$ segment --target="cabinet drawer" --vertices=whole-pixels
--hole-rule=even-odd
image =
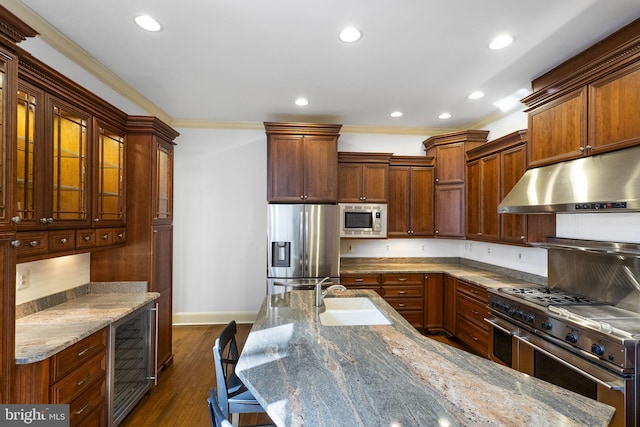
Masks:
[[[126,243],[126,228],[118,228],[113,230],[114,232],[113,243],[116,244]]]
[[[488,333],[467,320],[461,316],[457,316],[457,328],[456,337],[476,353],[488,359]]]
[[[457,298],[457,314],[474,323],[481,329],[488,330],[484,318],[488,316],[488,310],[486,306],[460,293]]]
[[[356,285],[364,287],[367,286],[371,286],[375,287],[379,286],[379,274],[364,274],[362,275],[342,275],[340,278],[340,283],[345,286],[349,287],[352,285]]]
[[[424,317],[422,311],[399,311],[399,314],[411,324],[415,329],[420,329],[424,327],[423,321]]]
[[[19,240],[19,246],[17,252],[17,256],[25,256],[43,254],[48,252],[48,232],[30,232],[28,233],[18,233],[17,239]]]
[[[83,393],[99,380],[105,378],[106,372],[106,353],[103,352],[92,359],[50,387],[50,397],[52,403],[68,403],[81,393]]]
[[[484,303],[484,304],[488,304],[488,293],[487,289],[480,286],[474,285],[470,283],[459,280],[457,282],[457,290],[459,293],[463,293]]]
[[[51,381],[56,382],[70,372],[74,370],[97,354],[101,353],[106,354],[107,332],[106,328],[84,339],[55,355],[51,357]]]
[[[75,426],[80,424],[84,424],[84,419],[93,415],[95,411],[99,411],[101,407],[106,406],[106,378],[96,383],[85,393],[82,394],[69,403],[70,425]]]
[[[402,297],[423,297],[424,293],[424,288],[423,284],[418,286],[383,286],[383,295],[385,298]]]
[[[72,230],[64,230],[62,231],[53,231],[49,233],[49,249],[52,251],[56,251],[75,250],[75,232]]]
[[[115,234],[113,229],[98,229],[96,233],[96,246],[110,245],[114,243],[114,238]]]
[[[394,309],[400,312],[403,310],[423,310],[424,306],[423,302],[425,301],[421,298],[394,298],[386,300]]]
[[[382,285],[423,285],[423,274],[382,274]]]
[[[96,230],[90,229],[85,230],[76,230],[76,247],[79,249],[86,248],[90,248],[96,246]]]
[[[107,420],[106,405],[103,405],[92,412],[85,417],[80,420],[75,424],[73,424],[77,427],[107,427]]]

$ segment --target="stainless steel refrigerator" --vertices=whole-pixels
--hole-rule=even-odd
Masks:
[[[269,294],[280,293],[295,288],[311,289],[319,281],[326,277],[333,278],[328,282],[339,283],[339,256],[340,249],[339,226],[339,205],[271,204],[268,207],[268,253],[267,290]]]

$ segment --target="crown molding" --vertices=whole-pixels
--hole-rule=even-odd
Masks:
[[[124,97],[139,106],[146,111],[167,123],[171,122],[172,118],[165,112],[112,72],[79,46],[34,12],[16,0],[3,0],[3,6],[20,19],[39,33],[39,37],[53,48],[84,69]]]

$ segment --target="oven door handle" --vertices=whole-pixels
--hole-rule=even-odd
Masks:
[[[517,335],[514,335],[517,340],[522,342],[532,347],[546,356],[552,359],[566,367],[591,380],[601,385],[609,390],[624,391],[624,385],[613,385],[600,379],[589,373],[567,362],[561,358],[544,349],[533,343],[528,339],[521,337]]]
[[[484,318],[483,320],[489,324],[493,327],[504,333],[512,336],[517,334],[517,331],[513,331],[509,330],[497,323],[495,319]]]

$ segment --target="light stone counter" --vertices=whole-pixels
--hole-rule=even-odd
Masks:
[[[365,274],[388,273],[445,273],[465,281],[488,288],[511,287],[542,286],[547,285],[545,277],[488,264],[457,258],[341,258],[340,274]]]
[[[314,307],[314,291],[294,291],[266,297],[244,347],[237,369],[238,374],[278,426],[403,426],[607,426],[615,410],[611,407],[423,336],[412,327],[375,292],[350,290],[327,297],[367,296],[395,323],[383,326],[323,326],[318,318],[324,307]]]
[[[130,285],[118,283],[111,286],[107,284],[99,284],[85,285],[81,291],[75,290],[61,296],[57,295],[53,298],[57,303],[39,310],[31,307],[22,307],[16,311],[30,313],[16,318],[16,364],[28,364],[43,360],[61,351],[86,337],[120,319],[158,298],[160,293],[141,291],[146,288],[146,283],[142,286]]]

